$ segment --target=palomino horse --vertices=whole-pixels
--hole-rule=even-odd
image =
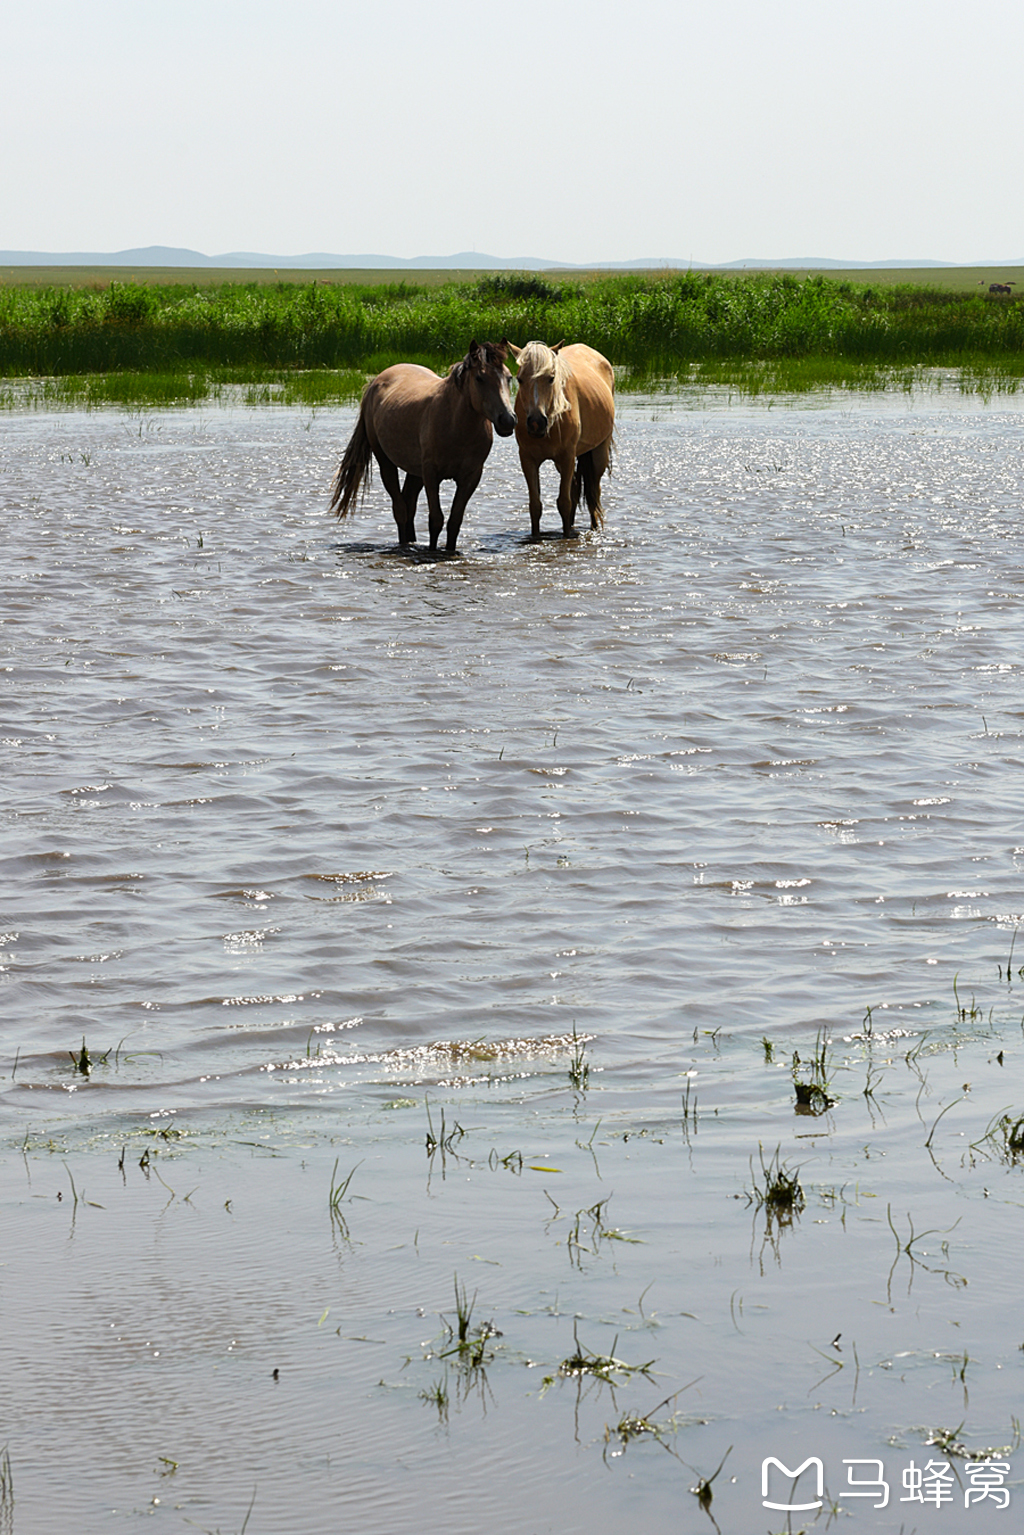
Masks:
[[[421,489],[427,491],[430,548],[435,551],[444,522],[439,493],[442,480],[454,480],[456,488],[448,516],[446,548],[454,553],[466,506],[478,484],[493,441],[492,423],[500,436],[510,436],[516,428],[509,392],[511,376],[504,364],[508,349],[507,342],[478,344],[474,339],[466,356],[443,379],[423,366],[400,363],[388,368],[371,380],[363,394],[356,428],[346,449],[334,483],[331,507],[343,519],[372,475],[372,457],[377,460],[382,481],[390,497],[401,545],[415,542],[415,506]],[[405,472],[405,482],[399,486],[399,469]]]
[[[539,538],[542,507],[539,472],[542,461],[554,460],[560,479],[557,503],[564,536],[569,536],[581,497],[585,498],[592,529],[603,525],[600,478],[610,466],[614,420],[614,374],[611,364],[600,353],[583,344],[549,346],[533,340],[521,349],[509,345],[519,364],[515,428],[521,464],[527,482],[533,538]]]

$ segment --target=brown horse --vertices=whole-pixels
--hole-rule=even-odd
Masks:
[[[570,534],[581,497],[585,499],[592,529],[603,525],[600,479],[610,466],[614,420],[614,371],[605,357],[585,344],[547,346],[534,340],[521,349],[509,345],[519,364],[515,428],[521,464],[527,482],[533,538],[539,538],[542,507],[539,470],[542,462],[553,459],[560,477],[557,504],[564,537]]]
[[[493,441],[492,423],[500,436],[510,436],[516,427],[509,392],[511,376],[504,364],[508,349],[507,342],[478,344],[474,339],[466,356],[443,379],[424,366],[397,363],[372,379],[363,393],[357,425],[341,462],[333,488],[331,507],[343,519],[372,475],[372,457],[377,459],[382,482],[390,497],[401,545],[415,542],[415,511],[420,489],[426,489],[431,550],[435,550],[445,521],[439,495],[441,481],[454,479],[456,488],[449,512],[446,539],[447,552],[454,553],[466,506],[478,484]],[[405,472],[405,482],[399,486],[399,469]]]

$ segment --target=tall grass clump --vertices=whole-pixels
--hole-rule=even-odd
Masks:
[[[471,339],[584,341],[602,352],[632,380],[691,377],[695,369],[745,370],[746,381],[782,380],[791,369],[834,379],[861,376],[881,381],[923,367],[951,366],[976,383],[1000,369],[1018,382],[1024,375],[1024,298],[908,285],[884,286],[778,272],[729,275],[689,272],[623,274],[555,281],[544,275],[504,273],[428,286],[405,282],[366,285],[327,282],[152,285],[115,281],[102,288],[0,286],[0,377],[46,378],[132,372],[201,378],[216,370],[257,370],[265,373],[379,371],[382,360],[417,359],[442,370],[465,353]]]

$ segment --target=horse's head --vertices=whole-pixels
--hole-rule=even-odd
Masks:
[[[474,409],[492,423],[498,434],[504,437],[512,435],[516,426],[510,396],[511,375],[505,363],[509,348],[505,339],[498,343],[479,343],[474,339],[467,354],[453,370],[453,375],[459,388],[466,393]]]
[[[564,386],[566,367],[559,356],[563,341],[552,348],[538,341],[532,341],[521,349],[511,348],[518,361],[518,383],[517,414],[525,421],[527,433],[533,437],[544,437],[554,422],[570,407]]]

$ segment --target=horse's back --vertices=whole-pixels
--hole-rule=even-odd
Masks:
[[[370,441],[375,451],[380,450],[403,470],[419,474],[421,467],[421,434],[424,415],[444,382],[437,374],[419,364],[399,363],[384,370],[369,383],[364,393],[361,409]]]
[[[593,374],[606,385],[610,393],[614,393],[614,370],[608,359],[595,349],[583,343],[575,343],[563,348],[561,353],[563,360],[568,363],[575,377],[584,377]]]
[[[594,349],[581,342],[563,348],[561,355],[570,369],[578,403],[581,442],[578,452],[584,452],[607,440],[611,436],[614,426],[614,370],[606,358]]]
[[[370,381],[364,394],[364,400],[370,402],[375,410],[388,409],[422,408],[433,396],[442,382],[438,375],[424,366],[408,363],[400,363],[388,367]]]

